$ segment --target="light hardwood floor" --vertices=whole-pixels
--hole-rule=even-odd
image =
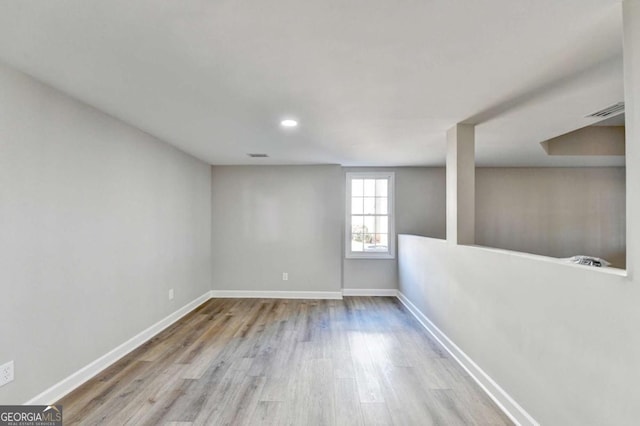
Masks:
[[[148,342],[61,400],[66,425],[122,424],[285,425],[508,425],[510,421],[446,352],[438,346],[395,298],[349,297],[339,300],[212,299]]]

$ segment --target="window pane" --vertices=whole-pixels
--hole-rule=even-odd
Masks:
[[[375,210],[376,214],[388,214],[388,198],[384,197],[376,197],[375,200]]]
[[[363,198],[361,197],[353,197],[352,199],[351,214],[362,214],[364,213],[363,208]]]
[[[364,221],[364,217],[362,216],[352,216],[351,221],[351,228],[352,228],[351,232],[355,234],[356,233],[362,233],[363,231]]]
[[[378,216],[374,218],[376,223],[376,228],[375,232],[378,233],[384,233],[384,234],[388,233],[388,216]]]
[[[364,216],[352,216],[351,219],[352,230],[351,239],[351,250],[354,251],[360,251],[360,252],[364,250],[363,242],[364,238]]]
[[[378,196],[387,197],[388,195],[388,187],[387,189],[388,184],[388,180],[386,179],[377,179],[376,182],[376,191],[375,195]]]
[[[364,196],[375,196],[375,179],[365,179],[364,182]]]
[[[371,216],[365,216],[364,219],[364,225],[363,230],[365,241],[366,242],[370,242],[372,239],[376,231],[375,228],[375,217]]]
[[[363,190],[363,180],[361,179],[352,179],[351,184],[352,185],[351,194],[353,196],[362,196],[364,195]]]
[[[364,207],[363,213],[366,214],[374,214],[376,213],[375,208],[375,198],[373,197],[364,197]]]
[[[362,234],[352,234],[351,239],[351,251],[356,252],[360,252],[364,251],[364,248]]]

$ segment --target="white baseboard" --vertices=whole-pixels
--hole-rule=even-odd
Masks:
[[[398,291],[398,298],[402,303],[431,335],[467,372],[512,421],[518,425],[535,426],[539,426],[539,423],[530,415],[503,389],[451,340],[400,291]]]
[[[200,305],[208,300],[212,296],[209,291],[146,329],[101,357],[92,362],[46,390],[25,403],[25,405],[50,405],[57,401],[138,347],[174,323]]]
[[[366,296],[389,297],[397,297],[398,293],[398,289],[359,289],[353,288],[349,289],[345,287],[342,291],[343,296]]]
[[[333,292],[325,291],[254,291],[232,290],[214,290],[210,293],[212,298],[266,298],[289,299],[342,299],[342,292],[340,291]]]

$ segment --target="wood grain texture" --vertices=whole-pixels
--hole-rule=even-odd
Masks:
[[[64,406],[65,424],[197,425],[511,425],[510,421],[459,366],[436,344],[395,298],[348,297],[342,300],[212,299],[59,401]]]

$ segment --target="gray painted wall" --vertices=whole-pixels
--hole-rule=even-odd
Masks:
[[[625,168],[476,168],[476,244],[486,246],[556,257],[569,257],[579,253],[605,258],[617,267],[624,268],[626,264],[625,235]],[[443,239],[446,237],[445,168],[411,168],[343,168],[344,172],[390,170],[396,172],[396,227],[398,234],[411,234]],[[383,260],[344,259],[344,288],[397,288],[397,260]]]
[[[210,167],[144,133],[38,83],[29,77],[0,65],[0,241],[0,363],[15,360],[15,381],[0,388],[0,404],[22,403],[93,361],[210,289],[210,234],[211,212]],[[169,288],[175,289],[175,300],[168,301]]]
[[[391,171],[395,172],[395,211],[396,233],[411,234],[440,238],[446,238],[446,177],[444,168],[403,167],[401,168],[343,168],[344,175],[348,172]],[[344,259],[343,269],[344,273],[343,284],[345,289],[397,289],[397,259]],[[343,182],[346,182],[346,176],[343,176]]]
[[[542,425],[635,425],[640,415],[635,389],[640,376],[638,361],[640,338],[637,327],[640,316],[637,306],[640,295],[638,284],[625,277],[609,274],[592,267],[564,264],[557,260],[496,250],[451,244],[445,241],[421,237],[401,235],[399,239],[399,288],[404,295],[531,415]]]
[[[626,263],[625,236],[625,168],[478,168],[476,172],[476,244],[561,258],[581,254],[605,258],[617,267],[624,268]]]
[[[341,166],[212,166],[212,197],[214,201],[212,211],[212,277],[214,290],[275,291],[341,291],[342,234],[343,218],[341,214],[344,195]],[[289,274],[288,282],[281,279],[283,271]]]
[[[391,170],[396,173],[396,229],[401,232],[445,238],[445,174],[443,168],[342,168],[338,166],[214,166],[212,174],[212,196],[214,201],[212,226],[213,258],[213,290],[318,291],[337,291],[341,288],[397,288],[397,260],[367,260],[345,259],[343,250],[345,173],[349,171],[376,171]],[[289,281],[282,281],[282,272],[289,272]]]

